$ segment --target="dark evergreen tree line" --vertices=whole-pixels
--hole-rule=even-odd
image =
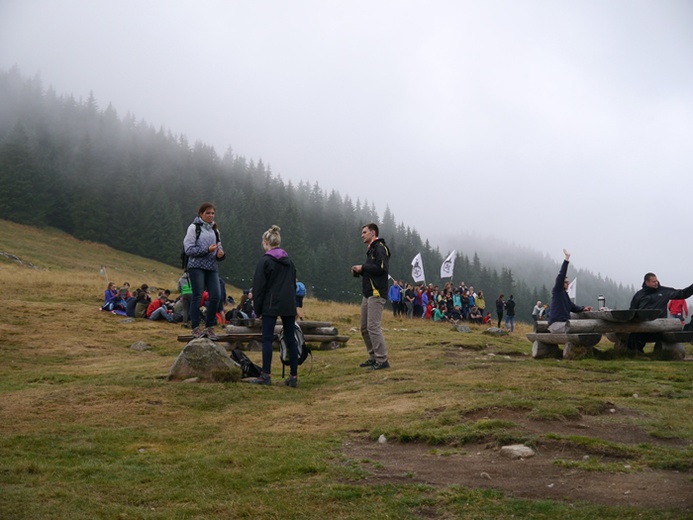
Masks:
[[[414,229],[397,222],[388,208],[381,219],[372,204],[323,190],[318,184],[284,182],[261,161],[247,160],[230,149],[220,158],[212,147],[196,141],[192,146],[184,136],[176,136],[127,114],[122,119],[111,105],[101,110],[93,96],[84,101],[56,94],[51,88],[44,89],[39,78],[24,79],[17,69],[0,73],[0,218],[32,225],[57,227],[81,239],[104,243],[121,250],[178,266],[183,235],[202,201],[214,201],[227,258],[221,265],[221,274],[231,285],[249,287],[255,263],[261,254],[260,236],[272,223],[281,226],[284,245],[296,263],[300,279],[307,284],[310,296],[339,301],[357,301],[360,297],[360,284],[350,275],[350,266],[364,259],[365,248],[360,239],[360,226],[373,220],[381,226],[381,234],[393,252],[390,269],[394,278],[411,280],[411,259],[421,252],[429,283],[440,284],[439,268],[446,254],[433,247]],[[485,291],[488,310],[499,293],[516,295],[519,319],[527,319],[534,301],[550,299],[545,285],[538,289],[514,278],[510,268],[503,268],[500,273],[483,265],[477,255],[459,254],[455,262],[455,284],[461,280]]]

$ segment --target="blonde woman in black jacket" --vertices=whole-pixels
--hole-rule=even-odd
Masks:
[[[281,317],[283,329],[291,332],[285,334],[290,360],[290,375],[285,381],[286,386],[297,387],[298,352],[294,333],[296,317],[296,269],[287,252],[281,248],[280,228],[274,225],[262,235],[262,243],[265,253],[257,264],[253,280],[253,296],[255,313],[262,323],[262,374],[250,382],[258,384],[271,385],[271,370],[274,330],[278,317]]]

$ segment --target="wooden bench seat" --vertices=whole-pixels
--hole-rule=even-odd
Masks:
[[[558,333],[531,333],[526,336],[531,341],[540,341],[543,343],[558,345],[563,344],[570,343],[583,346],[595,346],[601,340],[602,334],[600,333],[578,333],[574,334]]]
[[[564,333],[529,333],[526,338],[533,342],[532,351],[532,357],[536,359],[549,358],[557,358],[572,359],[574,356],[575,347],[584,347],[586,355],[591,353],[591,348],[598,344],[603,334],[597,333],[568,334]],[[559,349],[557,345],[564,345],[564,350]]]

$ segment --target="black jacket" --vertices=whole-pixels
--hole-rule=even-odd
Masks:
[[[693,295],[693,284],[684,289],[676,289],[668,287],[659,286],[658,288],[650,288],[643,283],[642,287],[633,297],[630,305],[630,309],[660,309],[660,318],[667,318],[667,305],[670,299],[686,299]]]
[[[269,251],[258,261],[253,280],[253,297],[255,313],[259,317],[264,315],[273,316],[296,316],[296,268],[284,249],[276,248]]]
[[[585,307],[576,305],[571,301],[564,287],[564,283],[567,273],[569,262],[564,260],[555,281],[552,291],[552,298],[550,306],[551,311],[548,320],[549,324],[556,322],[565,322],[570,320],[570,312],[579,313],[583,311]]]
[[[364,297],[376,296],[387,298],[389,285],[388,282],[390,251],[383,239],[379,238],[371,243],[366,254],[367,256],[366,261],[362,266],[362,289]]]

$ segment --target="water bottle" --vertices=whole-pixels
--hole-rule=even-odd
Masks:
[[[603,295],[599,295],[598,298],[598,310],[602,310],[606,307],[605,302],[605,298]]]

